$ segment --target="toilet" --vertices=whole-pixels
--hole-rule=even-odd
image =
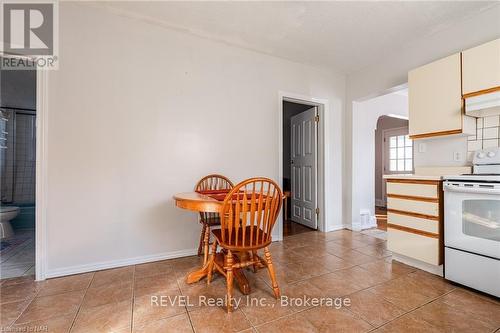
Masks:
[[[14,234],[10,222],[13,219],[18,215],[19,211],[19,207],[15,206],[0,206],[0,239],[2,239],[10,237]]]

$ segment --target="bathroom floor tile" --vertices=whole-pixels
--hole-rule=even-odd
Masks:
[[[34,230],[28,229],[16,230],[14,236],[10,238],[2,240],[2,242],[6,242],[10,245],[0,251],[0,279],[4,279],[17,277],[25,275],[35,263],[34,237],[35,238]]]
[[[32,267],[32,266],[31,262],[27,264],[20,264],[6,265],[2,265],[2,267],[0,271],[0,279],[4,279],[17,277],[22,276]]]

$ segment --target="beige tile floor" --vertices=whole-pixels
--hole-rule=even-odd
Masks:
[[[249,301],[236,291],[236,295],[243,303],[231,314],[226,314],[222,307],[196,303],[200,296],[218,298],[225,296],[225,282],[217,276],[209,287],[204,281],[189,285],[184,280],[187,272],[199,267],[200,259],[196,257],[183,258],[52,279],[37,284],[30,276],[0,281],[0,331],[86,332],[292,332],[494,332],[500,329],[500,302],[496,299],[453,285],[440,278],[393,261],[384,240],[369,235],[342,230],[330,233],[309,232],[287,237],[282,243],[272,243],[271,250],[276,266],[282,293],[290,297],[339,297],[350,302],[349,306],[336,307],[304,305],[282,306],[273,298],[266,270],[246,272],[252,286],[251,300],[264,300],[259,304]],[[152,304],[152,296],[169,296],[162,307]]]

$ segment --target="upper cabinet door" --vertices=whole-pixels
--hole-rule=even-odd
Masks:
[[[500,87],[500,38],[462,52],[462,67],[463,89],[463,94],[465,95],[491,89]]]
[[[460,52],[413,70],[408,73],[409,98],[409,133],[411,137],[418,138],[463,133],[461,78],[461,73]]]

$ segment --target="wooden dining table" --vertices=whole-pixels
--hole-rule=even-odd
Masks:
[[[198,192],[188,192],[175,194],[173,198],[177,207],[195,212],[218,213],[222,205],[225,195],[219,191],[215,194],[206,194]],[[233,269],[234,277],[241,292],[246,295],[250,294],[251,291],[249,282],[242,269]],[[188,274],[187,279],[187,283],[189,284],[197,282],[208,275],[208,261],[204,260],[203,267]],[[248,254],[243,253],[237,254],[243,256]]]

